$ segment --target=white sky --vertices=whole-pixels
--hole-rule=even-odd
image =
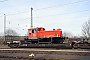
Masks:
[[[5,0],[0,0],[0,32],[3,32],[4,28],[4,15],[2,14],[6,14],[6,27],[9,28],[13,29],[14,30],[20,34],[21,35],[25,35],[27,31],[28,28],[30,28],[30,19],[31,15],[30,8],[33,7],[33,25],[36,27],[45,27],[46,30],[50,30],[54,28],[57,29],[57,28],[61,28],[63,32],[65,31],[70,32],[74,35],[81,35],[81,31],[83,23],[89,19],[90,17],[90,0],[9,0],[3,1]],[[10,25],[9,23],[10,21]],[[27,28],[26,26],[27,24]],[[24,29],[26,30],[23,30]]]

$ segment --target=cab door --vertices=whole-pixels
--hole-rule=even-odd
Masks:
[[[32,29],[31,32],[31,38],[36,38],[36,29]]]

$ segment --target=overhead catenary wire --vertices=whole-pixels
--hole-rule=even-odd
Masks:
[[[61,6],[65,6],[75,4],[81,3],[89,0],[83,0],[81,1],[73,2],[60,5],[54,6],[43,8],[38,9],[34,10],[34,11],[46,9],[53,8]]]
[[[83,12],[90,11],[90,10],[83,10],[79,11],[76,11],[63,13],[59,14],[49,15],[45,16],[35,17],[33,18],[39,18],[48,17],[61,15],[74,13],[78,13]],[[21,20],[32,19],[30,18],[26,18],[22,19],[18,19]]]
[[[86,16],[82,17],[77,17],[71,18],[59,19],[54,19],[57,20],[61,20],[72,19],[84,18],[89,18],[89,16],[84,17]],[[19,23],[17,23],[17,26],[23,26]],[[11,23],[9,20],[8,24]],[[14,21],[13,23],[15,23]],[[25,26],[27,26],[26,24]]]
[[[75,17],[73,18],[66,18],[64,19],[69,19],[80,18],[84,18],[82,17]],[[31,18],[28,18],[24,19],[17,19],[20,20],[24,20],[29,19]],[[89,18],[90,16],[85,16]],[[64,20],[63,18],[62,20]],[[56,20],[57,20],[57,19],[56,18]],[[58,18],[58,20],[59,20],[59,19]]]
[[[48,17],[53,16],[61,15],[66,14],[75,13],[79,12],[90,11],[88,10],[84,10],[82,11],[78,11],[66,13],[60,14],[49,15],[47,16],[35,17],[36,18]],[[6,16],[10,15],[21,14],[21,13],[30,12],[28,11],[24,11],[22,12],[18,12],[13,14],[9,14]],[[29,19],[31,18],[26,18]],[[1,17],[3,17],[2,15]],[[46,9],[47,9],[47,8],[46,7]]]
[[[63,13],[59,14],[49,15],[45,16],[35,17],[33,18],[40,18],[45,17],[56,16],[61,15],[74,13],[78,13],[83,12],[90,11],[90,10],[82,10],[80,11],[76,11]],[[10,15],[14,15],[15,14],[10,14]],[[30,19],[31,18],[26,18],[26,19]],[[24,19],[20,19],[20,20],[24,20]],[[0,16],[0,17],[4,17],[2,16]],[[9,16],[9,15],[5,15],[8,16]],[[18,12],[18,14],[19,14],[19,13]]]
[[[5,8],[17,6],[25,4],[26,3],[21,4],[12,5],[5,7],[0,7],[1,8]],[[7,1],[9,0],[4,0]],[[0,1],[3,2],[5,1]],[[32,2],[27,2],[30,3]]]
[[[21,14],[28,12],[31,12],[28,10],[24,11],[19,12],[21,11],[19,11],[15,13],[8,12],[6,13],[8,17],[8,15],[10,15]],[[5,13],[0,13],[0,15],[3,14]]]
[[[73,2],[60,5],[54,6],[43,8],[32,10],[35,11],[46,9],[53,8],[61,6],[65,6],[75,4],[81,3],[89,0],[83,0],[81,1]],[[25,11],[18,11],[15,13],[13,13],[7,12],[7,15],[11,15],[20,14],[28,12],[30,12],[30,11],[25,9]],[[3,14],[2,12],[1,14]]]
[[[57,20],[61,20],[72,19],[76,19],[80,18],[78,19],[83,18],[89,18],[89,16],[86,16],[82,17],[75,17],[71,18],[59,19],[54,19]],[[23,25],[19,23],[16,24],[16,25],[20,27],[21,26]],[[26,27],[30,25],[26,24],[24,26]],[[14,23],[14,22],[13,21],[13,23]],[[20,25],[18,25],[18,24],[19,24]],[[10,25],[9,24],[9,26],[10,26]]]
[[[24,11],[15,13],[7,14],[7,16],[10,15],[22,14],[22,13],[31,12],[29,11]]]
[[[88,11],[90,11],[90,10],[80,10],[82,11],[77,11],[64,13],[60,14],[48,15],[47,16],[35,17],[36,18],[48,17],[53,16],[63,15],[66,14],[77,13]]]
[[[55,6],[51,6],[51,8],[55,7],[68,5],[71,4],[79,3],[84,2],[89,0],[80,0],[82,1],[73,2],[60,5]],[[0,7],[1,8],[6,8],[15,6],[22,5],[24,4],[16,4],[18,5],[13,5],[5,7]],[[49,8],[50,7],[46,7],[45,9]],[[40,9],[35,9],[38,10]],[[30,3],[29,1],[28,3]],[[41,9],[43,9],[42,7]],[[6,0],[6,1],[7,1],[8,0]],[[25,8],[25,10],[26,10],[26,9]]]

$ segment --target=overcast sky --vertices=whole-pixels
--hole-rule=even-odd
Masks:
[[[28,28],[30,28],[30,20],[31,14],[30,10],[32,6],[33,10],[33,26],[36,27],[43,27],[47,30],[52,30],[53,28],[58,29],[56,28],[61,28],[63,32],[68,31],[66,32],[70,32],[74,35],[81,35],[81,32],[82,26],[84,22],[89,20],[90,16],[90,0],[7,0],[3,1],[5,0],[0,0],[0,32],[3,32],[4,28],[4,14],[6,14],[6,29],[10,28],[14,30],[20,34],[21,35],[25,35],[27,31]]]

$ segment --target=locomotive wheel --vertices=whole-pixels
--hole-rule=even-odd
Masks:
[[[10,48],[18,48],[18,44],[10,44]]]
[[[72,48],[76,48],[74,46],[75,42],[72,42],[71,45]]]

